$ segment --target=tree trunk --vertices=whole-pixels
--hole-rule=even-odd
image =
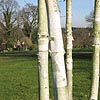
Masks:
[[[72,0],[66,0],[66,28],[67,40],[66,53],[66,64],[67,72],[68,86],[68,100],[72,100],[72,61],[73,63],[72,58],[72,38],[73,40],[72,33]]]
[[[98,96],[99,82],[99,55],[100,41],[100,37],[99,39],[100,33],[100,0],[95,0],[95,11],[94,9],[95,13],[94,16],[95,14],[94,23],[94,44],[93,59],[93,76],[92,85],[91,96],[90,100],[98,100]]]
[[[32,40],[32,30],[29,35],[30,40]]]
[[[39,100],[49,100],[49,88],[48,73],[48,27],[47,16],[46,5],[45,0],[39,0],[38,4],[39,2],[39,27],[38,42],[38,54],[39,52],[38,56],[39,70],[39,92],[40,92],[39,96]]]
[[[52,66],[53,72],[54,88],[54,100],[68,100],[67,91],[67,83],[65,70],[64,57],[64,50],[62,37],[61,26],[60,19],[60,15],[59,11],[58,4],[57,0],[47,0],[48,8],[49,19],[50,29],[50,35],[51,39],[50,44],[51,48],[51,52]]]

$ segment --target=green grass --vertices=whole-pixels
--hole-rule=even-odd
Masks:
[[[37,100],[38,98],[38,79],[37,66],[36,59],[30,57],[30,58],[21,57],[17,58],[19,57],[0,57],[0,100]]]
[[[73,71],[74,75],[73,73],[74,78],[73,82],[74,84],[73,88],[74,92],[73,94],[74,96],[74,100],[89,100],[91,87],[91,82],[92,76],[91,78],[92,74],[92,60],[90,59],[80,59],[82,60],[78,59],[74,59],[74,70]]]
[[[38,100],[38,73],[37,62],[36,58],[28,57],[23,57],[5,56],[1,56],[0,59],[0,100]],[[90,92],[91,88],[92,70],[92,58],[87,58],[89,59],[84,58],[80,59],[78,58],[74,58],[73,77],[73,100],[89,100]],[[50,99],[53,98],[52,78],[51,71],[51,66],[49,66],[50,84]]]
[[[38,100],[38,74],[37,59],[32,57],[22,57],[6,56],[0,56],[0,100]],[[52,82],[50,82],[50,98],[53,98],[52,86]],[[51,79],[52,77],[51,73],[51,69],[49,66],[50,74],[50,80],[53,80]]]

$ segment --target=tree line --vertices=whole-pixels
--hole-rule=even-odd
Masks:
[[[37,39],[36,35],[38,28],[38,7],[32,4],[33,3],[28,3],[23,7],[21,9],[17,1],[15,0],[0,0],[0,44],[1,46],[4,42],[6,44],[7,48],[14,48],[14,47],[16,48],[18,44],[18,40],[20,42],[19,46],[23,45],[23,44],[27,46],[27,48],[33,49],[32,48],[33,44],[35,44]]]
[[[18,47],[23,47],[24,45],[31,50],[32,49],[36,49],[37,47],[37,35],[36,35],[38,31],[38,7],[32,4],[33,3],[28,3],[23,7],[21,9],[17,1],[15,0],[0,0],[0,48],[1,46],[4,48],[2,49],[11,48],[16,49]],[[74,40],[73,45],[75,48],[86,47],[90,47],[92,46],[92,42],[91,40],[93,35],[91,34],[94,32],[91,32],[90,28],[84,29],[74,28],[72,29],[73,33]],[[93,23],[93,12],[88,16],[87,15],[86,20]],[[63,31],[64,34],[63,37],[64,40],[65,42],[66,41],[65,37],[65,32]],[[88,38],[86,40],[82,38],[81,40],[81,37]],[[88,35],[90,32],[91,37]],[[64,42],[64,43],[66,46],[66,43]],[[3,46],[1,45],[5,45]],[[18,43],[19,42],[21,43]],[[5,46],[6,45],[6,48]]]

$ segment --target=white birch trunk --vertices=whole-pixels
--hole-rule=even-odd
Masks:
[[[68,86],[68,100],[72,100],[72,61],[73,63],[72,58],[72,39],[73,41],[72,32],[72,0],[66,0],[66,28],[67,40],[66,53],[66,64],[67,72]]]
[[[38,42],[38,52],[39,52],[38,56],[39,68],[39,83],[40,81],[39,86],[39,92],[40,92],[39,96],[39,100],[49,100],[49,88],[48,73],[48,26],[47,17],[46,4],[45,0],[39,0],[38,4],[39,2],[39,27]]]
[[[93,74],[92,87],[90,100],[98,100],[98,96],[99,82],[99,56],[100,42],[100,37],[99,39],[100,33],[100,0],[95,0],[95,10],[94,8],[95,12],[95,16],[94,20],[95,18],[94,23],[94,45],[93,60]]]
[[[54,96],[54,100],[68,100],[67,91],[66,92],[67,88],[66,90],[67,86],[67,83],[65,70],[64,57],[64,50],[62,37],[61,26],[60,19],[60,15],[59,11],[58,4],[57,0],[47,0],[48,8],[50,27],[50,36],[52,40],[50,41],[51,51],[51,56],[52,62],[53,72],[54,88],[55,95]]]

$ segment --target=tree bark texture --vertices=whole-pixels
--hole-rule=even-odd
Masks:
[[[94,23],[94,43],[93,47],[94,45],[93,58],[93,77],[92,84],[91,95],[90,100],[98,100],[98,96],[99,82],[99,57],[100,43],[100,0],[95,0],[95,6],[94,13],[95,11],[94,16],[95,14]]]
[[[72,56],[72,39],[73,41],[72,32],[72,0],[66,0],[66,36],[67,34],[66,43],[67,43],[66,50],[66,65],[67,73],[67,77],[68,81],[67,79],[68,85],[68,100],[72,100],[72,83],[73,85],[72,80],[72,67],[73,69],[72,65],[73,67],[72,61],[73,63]]]
[[[38,41],[38,62],[39,66],[38,64],[39,72],[39,92],[40,92],[39,96],[39,100],[49,100],[49,88],[48,73],[48,28],[47,13],[46,4],[45,0],[40,0],[38,1],[39,5],[39,26]]]
[[[47,2],[48,8],[49,22],[50,28],[49,26],[50,30],[50,36],[51,40],[50,42],[51,52],[52,66],[53,72],[54,88],[54,100],[68,100],[67,97],[68,97],[67,94],[67,85],[66,74],[65,70],[64,57],[64,50],[62,36],[61,28],[60,17],[59,9],[58,5],[58,1],[56,0],[46,0]]]

